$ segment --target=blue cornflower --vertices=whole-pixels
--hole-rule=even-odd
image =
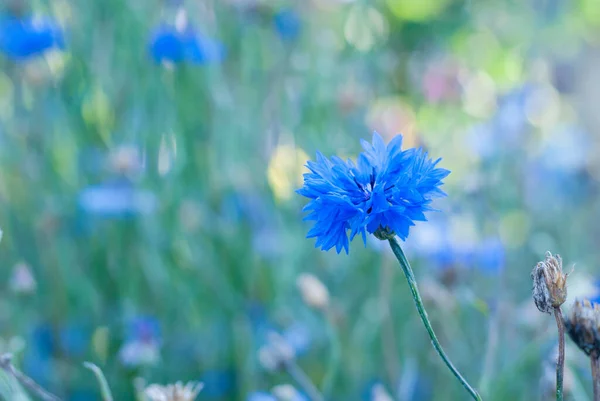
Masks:
[[[273,18],[276,30],[281,38],[287,40],[291,40],[296,39],[299,35],[301,30],[302,24],[301,20],[298,14],[292,9],[282,9],[275,14]]]
[[[225,50],[223,45],[219,42],[202,35],[189,28],[182,31],[177,30],[174,26],[166,25],[161,25],[154,33],[150,42],[149,50],[154,60],[158,63],[165,61],[176,63],[189,62],[195,64],[203,64],[221,61],[225,55]]]
[[[19,61],[42,53],[52,48],[64,48],[64,37],[61,28],[51,20],[47,19],[39,19],[31,17],[24,18],[6,17],[0,20],[0,50],[9,57]]]
[[[304,175],[304,186],[296,192],[312,200],[303,209],[311,213],[304,219],[316,221],[313,227],[308,233],[307,238],[317,237],[315,246],[325,250],[335,247],[339,254],[343,248],[348,253],[349,243],[357,234],[361,234],[366,245],[366,232],[380,237],[395,234],[404,240],[408,235],[410,226],[414,226],[414,221],[426,221],[424,211],[434,210],[429,206],[433,198],[446,195],[438,188],[450,171],[436,167],[440,159],[433,161],[429,159],[427,153],[419,149],[401,150],[402,136],[398,135],[386,147],[380,135],[374,132],[372,144],[362,140],[364,151],[359,156],[356,164],[350,160],[345,161],[335,156],[328,159],[317,151],[317,161],[308,161],[307,167],[311,172]]]

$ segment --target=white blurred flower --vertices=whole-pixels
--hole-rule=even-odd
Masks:
[[[164,386],[163,385],[153,384],[147,387],[144,392],[149,401],[194,401],[203,387],[203,383],[193,382],[188,382],[184,386],[182,382],[177,382],[177,383]]]
[[[14,336],[16,337],[11,337],[7,340],[0,337],[0,354],[4,354],[9,353],[14,355],[19,353],[24,350],[26,344],[22,337]]]
[[[318,309],[326,309],[329,304],[329,295],[327,287],[314,275],[308,273],[304,273],[299,275],[296,281],[296,284],[300,292],[304,302],[309,306]]]
[[[160,352],[158,344],[154,341],[145,341],[136,340],[125,343],[119,351],[119,358],[124,365],[133,367],[140,366],[147,366],[154,365],[160,360]]]
[[[23,294],[27,294],[35,292],[37,287],[37,283],[29,266],[25,262],[20,262],[14,266],[12,274],[9,283],[9,287],[14,293]]]
[[[274,387],[271,392],[279,401],[296,401],[302,397],[295,387],[289,384],[284,384],[282,385],[278,385]]]
[[[138,148],[134,146],[128,146],[124,145],[116,148],[109,154],[109,163],[110,169],[118,173],[131,174],[139,172],[143,167],[142,158]]]
[[[371,401],[394,401],[391,395],[390,395],[382,384],[378,383],[373,386],[371,392]]]
[[[271,332],[268,337],[269,341],[268,343],[260,348],[258,352],[258,359],[260,364],[267,370],[274,371],[282,369],[287,363],[295,358],[295,353],[293,348],[277,333]]]

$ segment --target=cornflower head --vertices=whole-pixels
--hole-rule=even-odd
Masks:
[[[159,63],[166,62],[174,64],[188,62],[192,64],[200,65],[222,61],[225,56],[225,48],[221,42],[203,35],[192,28],[187,26],[180,29],[171,25],[163,24],[154,31],[149,46],[149,51],[155,62]]]
[[[43,19],[31,17],[25,17],[21,18],[13,17],[5,17],[0,20],[0,50],[13,60],[24,60],[34,56],[39,55],[52,48],[63,49],[65,46],[63,32],[59,25],[52,20],[47,18]]]
[[[433,198],[446,195],[438,188],[450,171],[436,167],[440,159],[434,160],[428,158],[428,154],[422,150],[413,148],[402,151],[402,136],[398,135],[386,146],[380,135],[374,132],[372,143],[361,141],[364,152],[360,153],[355,164],[352,160],[345,161],[335,155],[328,159],[317,151],[316,161],[308,161],[307,166],[311,173],[304,174],[304,186],[296,192],[312,200],[303,209],[310,212],[304,220],[314,220],[315,224],[308,233],[307,238],[316,238],[316,246],[326,251],[334,247],[339,254],[343,248],[348,254],[350,242],[357,234],[361,235],[366,246],[366,233],[373,234],[379,239],[388,239],[396,235],[404,240],[408,237],[410,227],[417,221],[426,221],[425,212],[433,210],[430,205]]]

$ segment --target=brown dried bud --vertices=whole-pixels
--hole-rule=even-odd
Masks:
[[[564,321],[567,332],[571,338],[584,353],[590,355],[594,352],[600,355],[600,305],[596,304],[592,305],[590,301],[586,299],[582,302],[576,301],[572,309],[570,316]]]
[[[553,309],[560,306],[566,301],[567,295],[567,289],[566,282],[568,274],[563,273],[562,260],[559,255],[554,256],[547,251],[545,260],[538,263],[531,273],[533,281],[533,299],[538,309],[542,312],[551,313]]]

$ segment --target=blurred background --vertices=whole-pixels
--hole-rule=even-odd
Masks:
[[[600,4],[595,0],[472,1],[468,0],[270,0],[104,0],[2,0],[0,18],[0,226],[5,234],[0,247],[0,352],[14,352],[16,365],[46,388],[71,401],[101,400],[97,381],[81,364],[88,360],[103,368],[117,400],[135,399],[135,392],[145,384],[193,380],[206,384],[198,400],[300,401],[309,399],[290,375],[271,362],[269,333],[276,332],[293,351],[297,364],[329,400],[402,401],[465,400],[468,396],[437,357],[416,312],[403,275],[386,244],[369,237],[367,247],[355,240],[349,256],[315,249],[301,210],[306,201],[293,191],[301,186],[305,162],[317,152],[354,158],[375,129],[387,140],[402,132],[407,147],[423,146],[451,172],[430,221],[417,224],[405,244],[435,329],[455,365],[490,400],[543,400],[553,397],[556,332],[554,319],[537,311],[531,299],[531,270],[548,250],[562,255],[570,275],[568,306],[578,297],[598,297],[600,222]],[[591,400],[591,378],[586,357],[568,341],[566,388],[573,400]],[[26,399],[11,378],[1,377],[0,390],[6,400]]]

